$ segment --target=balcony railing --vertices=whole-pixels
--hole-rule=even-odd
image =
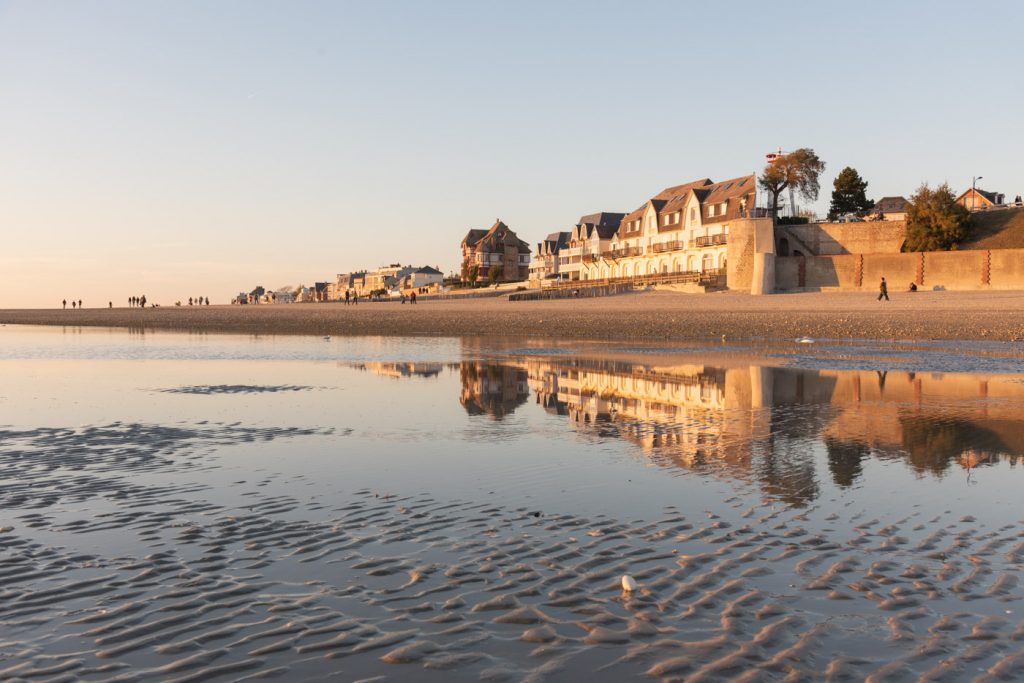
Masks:
[[[727,234],[717,234],[717,235],[698,237],[690,241],[690,247],[707,247],[727,244]]]
[[[587,253],[582,255],[582,263],[592,263],[597,261],[601,258],[600,254],[592,253]]]
[[[677,240],[659,243],[655,243],[652,250],[656,253],[661,253],[686,249],[685,241]]]
[[[643,249],[640,247],[624,247],[622,248],[616,249],[609,251],[606,255],[610,258],[620,258],[634,256],[638,256],[643,254]]]

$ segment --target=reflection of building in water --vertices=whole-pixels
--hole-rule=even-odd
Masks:
[[[398,378],[405,377],[434,377],[440,374],[444,368],[444,364],[432,362],[368,362],[361,365],[362,368],[373,372],[379,375]]]
[[[774,438],[771,405],[773,380],[772,369],[756,367],[717,368],[701,365],[650,366],[614,361],[574,361],[566,363],[527,362],[532,387],[539,403],[549,412],[567,415],[578,430],[600,436],[618,436],[634,442],[653,457],[671,465],[718,473],[758,482],[767,493],[800,505],[817,495],[812,455],[802,450],[781,450]]]
[[[529,394],[526,371],[511,365],[477,361],[467,361],[460,364],[461,389],[460,402],[470,415],[489,415],[497,420],[511,413],[519,406],[526,402]]]
[[[716,368],[700,365],[655,366],[613,361],[575,360],[567,362],[526,361],[531,384],[539,404],[551,413],[568,416],[572,424],[585,433],[626,438],[666,464],[721,473],[757,482],[766,493],[795,505],[806,503],[819,495],[815,460],[822,442],[830,477],[839,487],[852,486],[861,475],[867,456],[904,459],[915,471],[941,474],[956,463],[966,469],[1008,458],[1013,464],[1024,449],[1024,424],[1020,415],[1024,385],[969,375],[921,375],[887,372],[818,371],[760,367]]]

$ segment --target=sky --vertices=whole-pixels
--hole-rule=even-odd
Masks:
[[[515,1],[356,2],[0,0],[0,307],[53,307],[63,299],[82,299],[87,306],[123,305],[131,294],[165,305],[199,295],[224,304],[240,291],[330,280],[338,273],[398,262],[457,270],[461,237],[500,218],[531,244],[595,211],[630,211],[665,187],[707,176],[715,181],[761,171],[767,151],[812,147],[827,164],[816,209],[825,214],[833,178],[845,166],[854,166],[869,183],[867,196],[910,195],[923,181],[964,190],[977,175],[980,187],[1013,196],[1024,192],[1022,2],[697,2]]]

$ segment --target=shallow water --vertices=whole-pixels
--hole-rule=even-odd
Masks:
[[[445,339],[252,337],[4,327],[0,329],[0,679],[236,680],[251,677],[422,680],[728,679],[849,678],[967,680],[1024,676],[1021,588],[1016,581],[1024,554],[1018,507],[1024,437],[1024,370],[1012,345],[987,345],[969,353],[944,345],[793,344],[762,348],[725,345],[684,347]],[[639,590],[623,593],[621,575],[634,576]]]

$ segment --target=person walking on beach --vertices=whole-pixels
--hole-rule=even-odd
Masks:
[[[112,309],[112,301],[108,301],[108,308],[111,309]]]
[[[81,309],[83,308],[82,300],[78,300],[78,308]]]
[[[411,305],[412,304],[416,304],[417,302],[417,292],[413,291],[410,296]]]
[[[208,306],[210,305],[210,301],[208,297],[205,297],[205,305]]]
[[[72,304],[73,310],[76,308],[76,304],[75,300],[72,300]]]
[[[145,308],[146,304],[146,298],[144,294],[141,298],[140,296],[139,303],[141,308]]]
[[[887,288],[886,280],[882,276],[879,288],[879,295],[877,300],[880,301],[884,298],[887,302],[889,299]]]
[[[349,290],[345,290],[345,295],[344,302],[345,300],[345,305],[349,305],[350,301],[350,294]]]
[[[65,298],[62,302],[62,308],[66,310],[67,301]]]

